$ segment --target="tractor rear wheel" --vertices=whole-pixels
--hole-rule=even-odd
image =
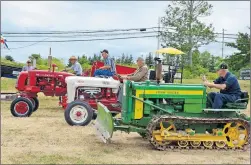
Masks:
[[[32,102],[28,98],[20,97],[18,98],[16,98],[11,104],[10,108],[11,114],[15,117],[28,117],[32,114],[33,110],[33,106]]]
[[[93,118],[93,115],[94,111],[90,106],[90,105],[85,102],[79,101],[73,101],[66,107],[64,115],[65,117],[66,122],[70,125],[84,126],[88,125]]]
[[[32,101],[33,105],[33,112],[34,112],[38,109],[39,105],[39,99],[38,101],[37,97],[32,97],[34,98],[28,98]]]

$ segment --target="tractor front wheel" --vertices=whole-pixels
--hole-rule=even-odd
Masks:
[[[33,106],[32,102],[28,98],[20,97],[18,98],[16,98],[11,104],[10,108],[11,114],[15,117],[28,117],[32,114],[33,110]]]
[[[65,117],[66,122],[70,125],[84,126],[88,125],[93,118],[93,110],[90,106],[90,105],[85,102],[79,101],[73,101],[66,107],[64,115]]]

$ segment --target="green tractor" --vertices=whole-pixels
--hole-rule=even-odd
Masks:
[[[183,149],[187,149],[191,148],[196,149],[245,149],[249,146],[250,132],[250,118],[241,112],[247,108],[249,97],[247,92],[243,92],[242,98],[234,103],[226,103],[223,109],[213,109],[206,107],[207,103],[207,95],[205,85],[171,84],[162,84],[158,81],[161,69],[160,62],[156,69],[156,82],[134,82],[128,81],[124,82],[123,91],[123,101],[122,105],[121,118],[117,118],[113,117],[109,110],[102,104],[98,102],[98,113],[97,118],[94,124],[102,140],[106,143],[110,142],[114,131],[136,132],[147,139],[154,148],[159,150],[174,149],[178,148]]]

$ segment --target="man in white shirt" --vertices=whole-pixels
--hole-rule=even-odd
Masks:
[[[75,75],[78,76],[82,76],[82,72],[83,72],[81,64],[78,62],[76,57],[75,56],[71,56],[70,59],[69,59],[72,65],[71,67],[66,69],[67,70],[73,69],[71,70],[73,70]]]
[[[27,65],[22,68],[22,71],[28,71],[36,69],[31,65],[31,60],[28,60],[27,63]]]

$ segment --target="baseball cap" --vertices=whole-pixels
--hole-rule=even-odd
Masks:
[[[216,69],[217,71],[221,69],[228,69],[228,67],[226,63],[221,63],[220,65],[216,67]]]
[[[105,53],[109,54],[108,50],[104,49],[105,50],[101,51],[101,53],[105,52]]]

